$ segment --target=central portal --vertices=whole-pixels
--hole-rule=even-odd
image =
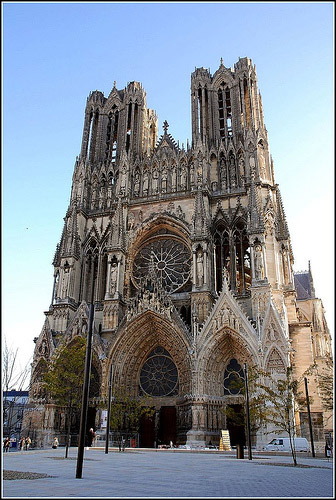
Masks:
[[[158,437],[157,441],[158,445],[169,445],[171,441],[176,445],[176,410],[175,406],[164,406],[160,408],[159,419]]]
[[[153,417],[143,416],[140,423],[140,447],[151,448],[162,445],[168,445],[169,447],[171,441],[176,445],[176,410],[175,406],[163,406],[157,413],[157,418]]]

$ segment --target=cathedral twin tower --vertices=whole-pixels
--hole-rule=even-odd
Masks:
[[[43,402],[44,412],[33,417],[42,439],[47,441],[62,425],[61,410],[46,400],[42,385],[43,371],[58,345],[73,342],[78,335],[86,336],[88,320],[88,303],[94,302],[94,331],[89,426],[100,427],[100,412],[94,401],[106,397],[110,368],[113,364],[113,385],[124,387],[132,397],[148,394],[155,409],[155,416],[140,427],[140,446],[153,446],[154,442],[203,443],[218,441],[220,430],[231,427],[221,408],[230,405],[241,408],[245,397],[228,384],[231,375],[240,376],[244,363],[266,369],[276,376],[283,374],[290,362],[291,344],[311,336],[311,328],[300,318],[290,239],[279,189],[275,181],[255,67],[249,58],[241,58],[231,69],[221,64],[213,76],[204,68],[195,69],[191,76],[192,142],[180,146],[168,132],[168,122],[163,122],[163,134],[158,138],[158,116],[147,107],[145,91],[139,82],[131,82],[121,91],[114,86],[107,98],[99,91],[90,92],[86,105],[81,151],[75,163],[70,201],[61,238],[54,257],[54,283],[51,304],[35,348],[30,395],[30,402]],[[329,332],[320,330],[325,350],[330,350]],[[253,437],[255,445],[263,441],[263,434]],[[241,439],[232,428],[232,441]],[[308,299],[315,300],[312,285]]]

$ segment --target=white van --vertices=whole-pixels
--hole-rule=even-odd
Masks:
[[[289,437],[279,437],[274,439],[268,444],[264,448],[265,451],[282,451],[291,452],[290,440]],[[309,451],[310,448],[307,439],[300,437],[301,438],[295,437],[295,450],[300,452]]]

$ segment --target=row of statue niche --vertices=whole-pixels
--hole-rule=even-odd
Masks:
[[[149,309],[164,314],[165,314],[169,319],[172,311],[172,306],[169,301],[166,297],[162,297],[162,301],[157,294],[153,293],[146,289],[142,296],[137,297],[131,304],[128,311],[127,316],[128,321],[132,319],[133,316]]]
[[[164,193],[177,191],[178,189],[183,190],[187,189],[188,173],[187,167],[183,165],[179,173],[177,167],[175,164],[170,170],[167,166],[163,166],[160,177],[159,172],[159,168],[153,168],[152,172],[148,169],[144,169],[142,176],[138,168],[135,172],[133,182],[133,192],[134,196],[146,196],[149,194],[158,194],[159,192]]]
[[[230,155],[228,159],[227,159],[222,156],[220,157],[219,166],[220,184],[223,191],[229,189],[233,189],[244,186],[245,170],[245,164],[244,160],[242,156],[239,157],[237,165],[234,155]]]
[[[115,186],[118,179],[118,174],[115,179],[111,171],[108,177],[108,182],[104,176],[99,183],[97,179],[94,179],[91,189],[91,208],[103,208],[111,206],[111,200],[115,192]],[[78,190],[79,193],[79,187]]]
[[[254,247],[254,275],[256,280],[263,280],[265,277],[264,264],[263,253],[261,244],[257,243]],[[226,260],[226,265],[223,271],[223,274],[229,284],[230,279],[231,265],[231,260],[228,256]],[[239,286],[240,284],[239,279],[239,275],[238,256],[236,256],[236,277],[237,281],[236,285]],[[244,268],[249,266],[249,262],[244,258]]]

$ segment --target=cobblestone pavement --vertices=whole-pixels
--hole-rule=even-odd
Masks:
[[[233,453],[223,452],[196,452],[184,450],[148,450],[134,449],[122,452],[112,449],[106,455],[103,449],[85,449],[84,456],[82,479],[76,479],[77,448],[71,448],[66,460],[64,447],[56,450],[33,450],[26,452],[11,452],[3,456],[3,464],[2,498],[88,498],[165,498],[259,498],[263,497],[274,498],[334,498],[333,462],[323,458],[298,457],[298,467],[293,467],[291,456],[253,454],[253,460],[237,459]]]

